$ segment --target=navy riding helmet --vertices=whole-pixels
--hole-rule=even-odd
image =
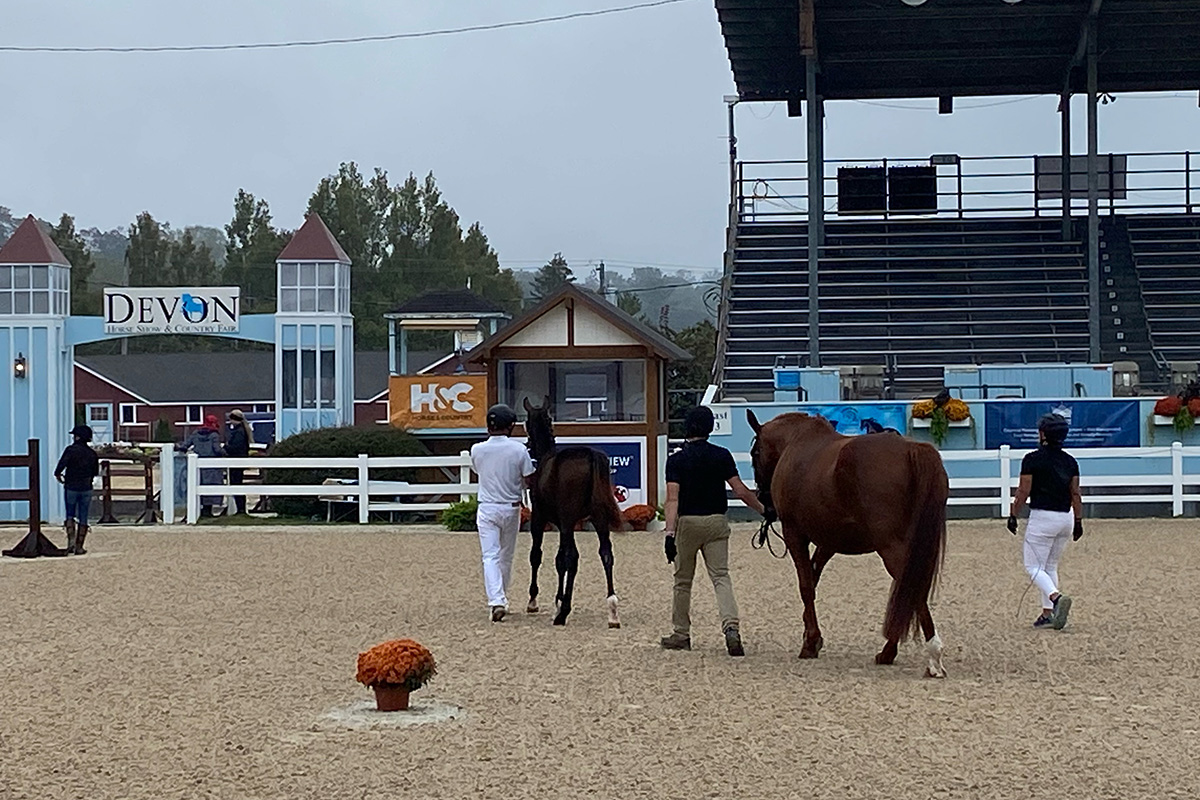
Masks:
[[[514,427],[517,421],[517,416],[513,409],[507,405],[501,403],[492,406],[487,413],[486,423],[489,430],[498,431],[506,430]]]
[[[1060,445],[1064,443],[1070,430],[1069,422],[1060,415],[1051,413],[1040,417],[1037,430],[1045,436],[1047,443],[1054,445]]]

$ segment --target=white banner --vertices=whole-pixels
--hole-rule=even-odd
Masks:
[[[104,288],[104,313],[105,334],[125,335],[167,333],[192,334],[235,333],[239,331],[240,309],[240,287],[214,287],[190,288],[168,287],[140,287],[136,288]]]

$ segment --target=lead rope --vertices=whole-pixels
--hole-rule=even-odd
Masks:
[[[780,559],[787,557],[788,551],[786,542],[778,531],[776,531],[772,522],[764,518],[758,531],[752,534],[751,543],[753,549],[758,550],[766,547],[773,557]],[[781,552],[777,553],[772,541],[772,537],[779,540],[782,548]]]

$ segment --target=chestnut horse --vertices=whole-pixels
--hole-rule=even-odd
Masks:
[[[557,612],[552,624],[564,626],[571,610],[574,582],[578,567],[579,555],[574,536],[576,524],[590,518],[599,539],[599,555],[606,574],[609,628],[619,628],[618,603],[613,584],[613,551],[609,530],[622,528],[623,520],[613,493],[610,462],[607,454],[585,446],[557,447],[547,398],[542,407],[533,407],[526,397],[523,404],[526,411],[527,445],[537,466],[531,490],[530,532],[532,536],[530,597],[527,612],[538,612],[538,591],[537,575],[541,562],[544,531],[549,523],[559,529],[559,546],[555,561],[558,574]]]
[[[899,641],[911,631],[923,630],[928,658],[927,677],[944,677],[940,642],[927,604],[943,561],[946,532],[945,509],[949,493],[948,478],[936,448],[889,433],[850,437],[839,434],[827,420],[800,413],[783,414],[762,425],[749,409],[746,416],[756,435],[751,452],[759,497],[770,514],[775,511],[782,525],[782,534],[794,561],[804,606],[805,640],[799,657],[816,658],[823,644],[814,607],[815,591],[822,569],[835,554],[879,553],[893,581],[883,629],[887,642],[875,659],[878,664],[893,664]],[[810,559],[809,543],[816,545]]]

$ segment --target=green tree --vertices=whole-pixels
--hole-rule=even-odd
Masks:
[[[513,273],[500,270],[499,262],[477,222],[464,235],[458,215],[444,200],[431,173],[421,182],[410,174],[402,184],[392,185],[385,171],[377,168],[367,180],[353,162],[342,164],[337,173],[322,179],[310,200],[309,211],[319,213],[352,261],[352,310],[356,319],[356,340],[361,348],[383,348],[386,344],[386,326],[381,315],[411,297],[433,289],[463,288],[469,279],[474,290],[506,308],[518,308],[521,294]]]
[[[171,234],[169,225],[158,223],[149,212],[142,212],[131,225],[129,231],[129,244],[126,252],[127,286],[153,286],[168,285],[165,281],[169,277],[168,268],[171,252]]]
[[[641,301],[636,294],[629,292],[618,292],[617,297],[617,307],[634,318],[638,318],[641,316],[643,307]]]
[[[71,300],[71,313],[78,315],[98,315],[101,311],[100,293],[91,289],[89,282],[95,268],[95,262],[91,250],[76,230],[74,217],[63,213],[58,224],[50,229],[49,235],[67,259],[71,266],[70,296]]]
[[[171,241],[168,253],[170,284],[180,286],[202,286],[214,284],[218,276],[218,269],[209,245],[196,242],[194,231],[188,227],[180,237]]]
[[[222,283],[240,286],[242,306],[248,311],[269,312],[274,310],[276,297],[276,259],[290,238],[291,232],[276,229],[272,224],[272,218],[267,201],[260,199],[240,188],[234,200],[234,214],[230,223],[225,226],[226,243],[225,250],[225,262],[221,276]]]
[[[717,329],[710,321],[705,320],[679,331],[667,333],[674,343],[692,355],[692,361],[674,363],[669,367],[668,374],[669,389],[704,389],[711,381],[712,370],[716,355]]]
[[[560,289],[564,284],[575,282],[575,277],[567,262],[561,252],[557,252],[548,263],[541,267],[535,276],[532,287],[533,298],[537,301],[541,301]]]

